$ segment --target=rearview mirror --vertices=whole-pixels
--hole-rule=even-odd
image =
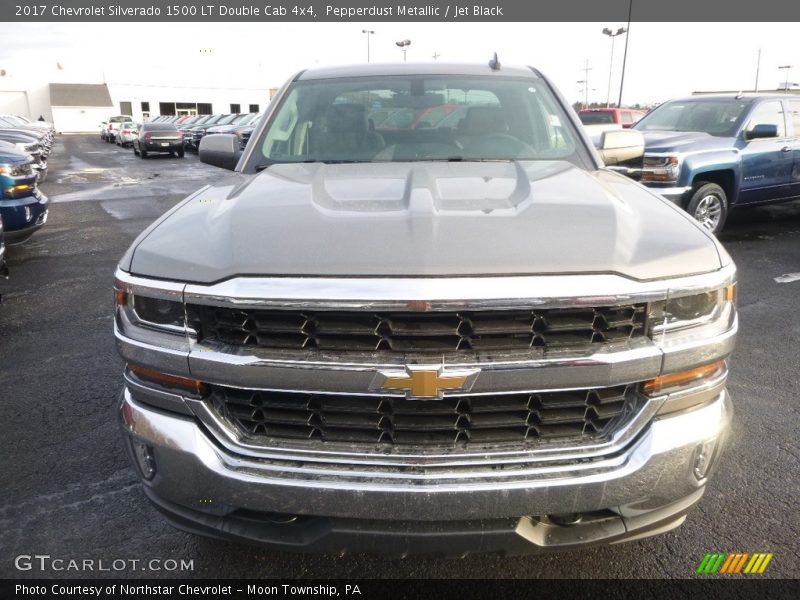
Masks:
[[[200,161],[209,164],[234,171],[241,153],[237,136],[233,134],[208,134],[201,139],[198,152]]]
[[[774,124],[757,124],[751,129],[745,131],[745,140],[772,138],[778,137],[778,126]]]
[[[636,130],[626,129],[605,131],[601,135],[598,152],[606,165],[614,165],[629,160],[643,156],[645,148],[644,139],[642,133]]]

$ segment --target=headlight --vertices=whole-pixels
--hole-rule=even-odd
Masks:
[[[665,301],[652,303],[649,308],[648,317],[650,331],[654,334],[670,332],[700,326],[715,320],[720,316],[727,305],[735,302],[735,283],[726,287],[711,291],[696,294],[673,297]]]
[[[660,182],[674,182],[678,179],[680,167],[680,160],[678,156],[651,156],[645,155],[643,161],[643,166],[641,176],[641,181]]]
[[[12,174],[13,169],[12,165],[6,164],[0,164],[0,175],[7,175],[7,176]]]
[[[115,300],[118,307],[131,313],[134,313],[130,316],[142,326],[174,332],[178,330],[182,332],[185,328],[185,310],[182,302],[168,299],[145,296],[119,285],[115,288]]]
[[[150,298],[137,295],[132,295],[132,305],[136,314],[141,320],[152,324],[179,327],[184,327],[185,323],[185,313],[183,304],[181,303],[168,300]]]

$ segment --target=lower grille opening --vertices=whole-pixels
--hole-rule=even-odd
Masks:
[[[636,414],[643,404],[637,383],[605,388],[539,393],[516,393],[481,396],[446,396],[442,399],[416,400],[393,396],[356,396],[239,389],[212,385],[209,401],[218,414],[245,435],[265,442],[285,440],[312,440],[322,443],[368,444],[382,446],[416,446],[448,448],[494,444],[526,445],[548,440],[584,441],[608,435]]]

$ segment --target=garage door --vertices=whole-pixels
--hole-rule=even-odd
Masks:
[[[22,91],[0,91],[0,114],[22,115],[24,116],[31,117],[28,113],[28,106],[26,92]]]
[[[65,133],[72,132],[72,133],[81,132],[99,133],[100,126],[101,122],[106,120],[115,113],[111,112],[115,109],[108,107],[99,108],[91,107],[52,107],[53,121],[55,127],[57,131]]]

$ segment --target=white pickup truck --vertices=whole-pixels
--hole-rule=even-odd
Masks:
[[[100,139],[110,143],[115,143],[116,135],[122,123],[134,121],[131,116],[123,115],[111,116],[108,121],[103,121],[101,124]]]

